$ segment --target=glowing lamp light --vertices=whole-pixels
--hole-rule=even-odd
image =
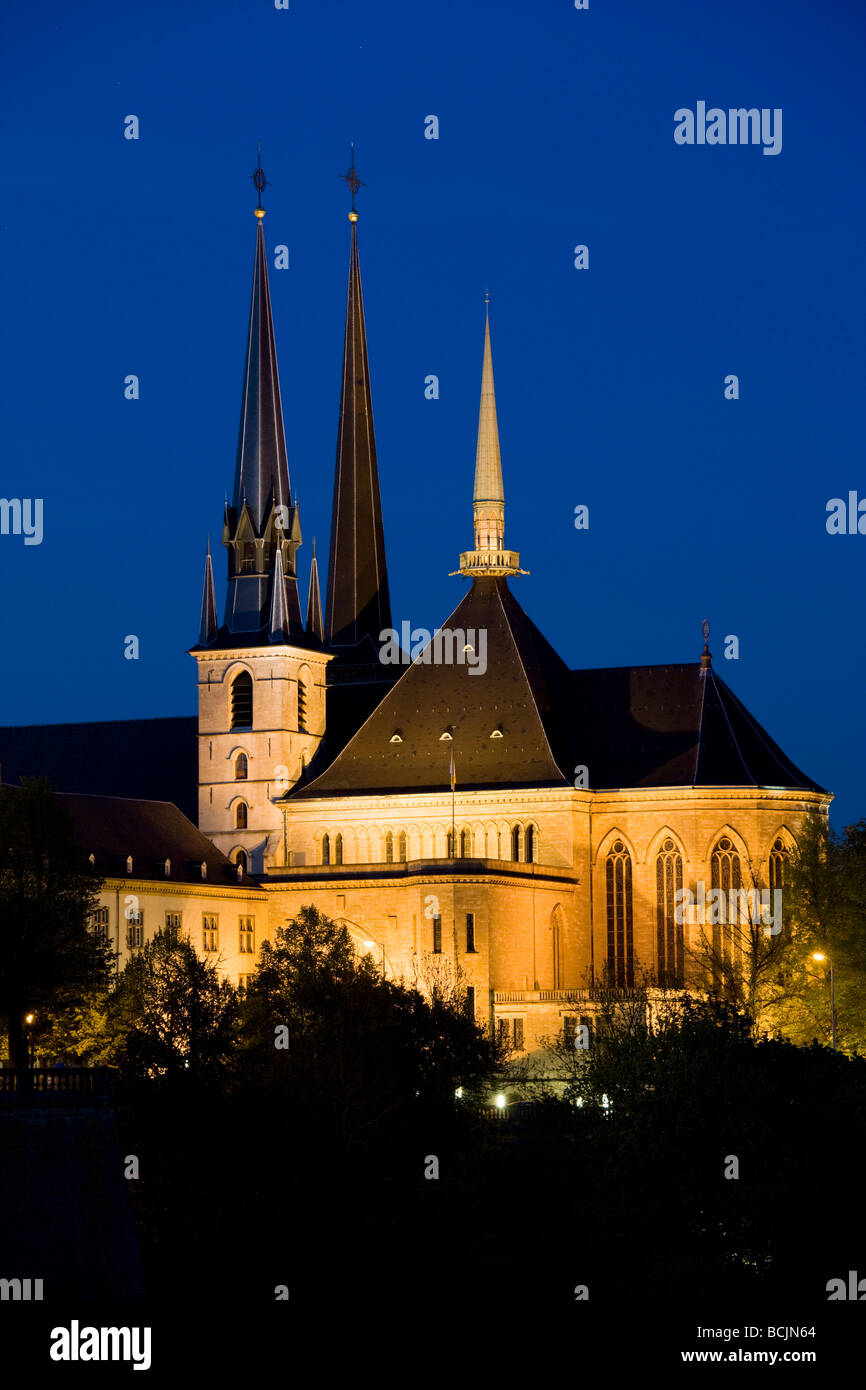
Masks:
[[[506,1104],[506,1099],[503,1093],[498,1093],[495,1097],[494,1103],[496,1108],[500,1110],[504,1109]]]
[[[822,962],[826,960],[825,954],[819,951],[812,954],[812,959],[818,962]]]
[[[455,1093],[455,1097],[458,1099],[462,1099],[463,1095],[463,1089],[461,1085],[460,1087],[456,1088]]]
[[[32,1024],[34,1020],[34,1013],[30,1013],[25,1016],[25,1022],[28,1024]]]

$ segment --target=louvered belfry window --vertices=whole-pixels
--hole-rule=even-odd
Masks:
[[[234,679],[231,689],[231,723],[233,729],[244,728],[251,728],[253,721],[253,685],[251,675],[247,672],[242,670]]]

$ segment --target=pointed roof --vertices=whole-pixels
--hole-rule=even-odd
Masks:
[[[504,501],[504,492],[493,373],[488,304],[486,315],[482,378],[473,497],[474,501]]]
[[[357,236],[357,213],[351,212],[351,250],[350,255],[340,416],[337,447],[324,640],[334,648],[366,648],[368,659],[378,651],[381,630],[392,627],[372,405]]]
[[[208,646],[216,637],[219,625],[217,621],[212,560],[208,539],[205,568],[200,624],[199,645]]]
[[[278,506],[288,506],[291,501],[290,486],[263,230],[263,210],[257,209],[257,237],[233,497],[233,507],[238,514],[246,503],[256,534],[261,535],[266,514],[272,501]]]
[[[323,622],[315,542],[314,538],[313,544],[307,612],[306,631],[321,641],[323,640]]]
[[[277,546],[276,551],[269,626],[269,642],[288,642],[290,630],[290,622],[283,568],[281,549]]]
[[[432,642],[397,682],[328,769],[296,794],[312,797],[379,791],[443,790],[449,787],[450,756],[454,753],[457,787],[505,785],[512,787],[567,786],[555,753],[564,743],[558,697],[569,677],[567,667],[513,598],[503,578],[478,578],[441,630],[458,634],[451,662],[431,664],[437,652]]]

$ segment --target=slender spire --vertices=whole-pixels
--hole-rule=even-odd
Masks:
[[[489,318],[489,294],[485,293],[485,330],[473,498],[474,550],[462,553],[460,557],[460,569],[454,573],[470,576],[520,574],[527,573],[519,568],[519,554],[505,549],[504,526],[505,503],[493,373]]]
[[[212,560],[208,538],[204,578],[200,624],[199,645],[208,645],[215,639],[218,629],[214,588],[214,582]]]
[[[704,640],[704,645],[700,660],[701,669],[700,673],[702,677],[706,675],[706,671],[712,667],[712,657],[708,645],[708,640],[710,632],[710,627],[709,622],[705,619],[702,623],[702,633]]]
[[[281,550],[277,549],[275,558],[274,577],[271,599],[269,630],[269,641],[273,643],[280,642],[285,642],[289,639],[290,626],[285,584],[283,571]]]
[[[357,237],[358,212],[350,211],[351,241],[341,400],[336,462],[324,640],[332,647],[352,649],[363,659],[377,658],[381,631],[392,626],[386,562]],[[353,196],[359,185],[353,164],[350,173],[354,179]]]
[[[236,466],[232,502],[226,508],[223,541],[229,551],[229,582],[225,620],[231,632],[260,631],[268,620],[276,549],[281,550],[290,620],[300,629],[301,621],[295,554],[301,538],[298,508],[291,495],[263,229],[262,193],[267,185],[260,161],[252,177],[258,196],[256,246]]]
[[[319,641],[323,641],[323,624],[315,541],[314,537],[311,567],[306,626],[307,633],[316,637]]]

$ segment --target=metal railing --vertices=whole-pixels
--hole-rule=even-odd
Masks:
[[[20,1068],[2,1067],[0,1071],[0,1106],[8,1102],[36,1105],[50,1104],[63,1105],[110,1105],[111,1087],[111,1072],[105,1068],[65,1067],[39,1068]]]

